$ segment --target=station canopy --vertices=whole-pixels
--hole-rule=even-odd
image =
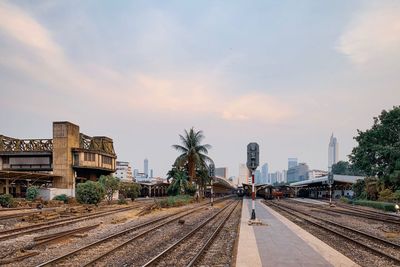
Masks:
[[[54,178],[61,178],[61,176],[59,176],[47,173],[35,172],[30,172],[12,171],[8,171],[0,170],[0,180],[5,179],[11,179],[15,181],[18,180],[25,180],[29,179],[34,180],[39,180],[50,181]]]
[[[291,183],[290,186],[295,187],[303,187],[310,186],[327,185],[328,183],[328,176],[324,176],[318,178],[307,180]],[[358,176],[340,175],[333,175],[333,177],[334,183],[349,184],[355,184],[358,180],[362,180],[366,177],[362,176]]]

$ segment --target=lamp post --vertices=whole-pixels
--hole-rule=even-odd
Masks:
[[[215,174],[215,168],[214,164],[211,163],[209,166],[209,176],[211,180],[210,179],[211,187],[211,192],[210,199],[211,207],[213,207],[214,196],[213,195],[213,181]]]
[[[255,192],[254,177],[254,173],[257,168],[259,164],[259,145],[256,143],[249,143],[247,147],[247,166],[252,176],[252,209],[251,220],[255,220],[256,219],[255,208]]]
[[[332,186],[334,182],[333,176],[332,172],[329,172],[328,179],[329,191],[330,191],[329,195],[330,193],[330,199],[329,201],[331,207],[332,204]]]

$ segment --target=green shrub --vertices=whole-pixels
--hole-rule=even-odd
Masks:
[[[104,188],[97,182],[89,181],[84,182],[86,183],[80,183],[77,185],[76,192],[76,199],[79,203],[86,204],[95,204],[97,205],[103,199],[105,195]]]
[[[391,211],[395,212],[396,211],[394,203],[380,202],[376,201],[360,200],[355,200],[353,203],[356,205],[366,206],[374,208],[379,209],[386,211]]]
[[[38,187],[34,186],[30,186],[32,187],[28,187],[26,193],[26,199],[32,201],[36,199],[39,195],[39,191]]]
[[[340,198],[340,202],[348,204],[352,204],[352,200],[346,197],[341,196],[343,197]]]
[[[119,179],[111,175],[106,175],[108,176],[103,175],[101,176],[100,176],[99,180],[100,186],[101,184],[104,189],[105,195],[107,199],[108,204],[111,204],[114,193],[118,190],[120,181],[119,180]]]
[[[65,203],[69,202],[68,201],[68,196],[65,194],[60,194],[62,195],[58,195],[53,198],[53,200],[63,201]]]
[[[379,201],[388,202],[392,202],[395,198],[394,194],[391,189],[387,188],[388,189],[385,189],[379,192],[379,199],[378,199]]]
[[[4,194],[0,195],[0,206],[4,207],[8,207],[8,208],[13,206],[14,202],[13,196],[9,194]]]
[[[139,193],[140,193],[141,187],[139,184],[127,182],[121,182],[119,186],[119,195],[121,195],[125,198],[129,198],[133,201],[134,199],[138,197]]]
[[[396,190],[393,195],[395,200],[400,200],[400,190]]]
[[[181,206],[186,205],[192,202],[193,200],[192,196],[186,195],[179,195],[177,196],[171,196],[166,199],[161,200],[159,203],[160,206],[164,208],[165,207],[177,207]]]
[[[120,205],[127,204],[127,202],[125,198],[121,198],[119,199],[118,200],[118,204]]]
[[[189,196],[194,196],[197,190],[195,185],[191,184],[188,184],[185,190],[186,194],[191,195]]]

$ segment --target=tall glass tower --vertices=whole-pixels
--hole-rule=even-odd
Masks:
[[[144,160],[144,172],[147,177],[149,177],[148,163],[148,159],[146,157]]]
[[[337,140],[336,136],[335,138],[332,132],[328,148],[328,171],[331,171],[332,169],[332,165],[337,163],[338,161],[338,149],[339,149]]]

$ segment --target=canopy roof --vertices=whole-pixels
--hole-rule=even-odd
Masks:
[[[310,185],[315,185],[319,184],[323,185],[328,184],[328,176],[324,176],[318,178],[291,183],[290,186],[297,187],[302,187]],[[334,175],[333,180],[335,181],[333,182],[345,183],[354,184],[358,180],[364,179],[366,177],[362,176],[358,176],[340,175]]]

